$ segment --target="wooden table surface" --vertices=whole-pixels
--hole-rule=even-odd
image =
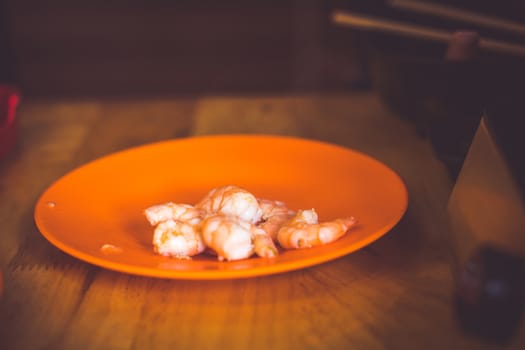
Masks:
[[[76,101],[24,100],[19,109],[20,137],[17,149],[0,163],[0,260],[4,286],[0,311],[0,349],[9,349],[370,349],[495,349],[501,347],[464,334],[456,322],[452,305],[452,254],[445,208],[452,185],[442,164],[434,157],[430,144],[415,131],[412,125],[393,115],[374,94],[366,93],[278,96],[236,96]],[[128,275],[89,265],[61,252],[42,237],[34,224],[33,213],[36,199],[53,181],[83,163],[119,150],[155,141],[219,133],[264,133],[296,136],[327,141],[364,152],[382,161],[400,174],[409,190],[409,206],[406,215],[392,231],[371,245],[352,254],[311,268],[269,276],[236,280],[206,281],[167,280]],[[523,349],[525,338],[523,330],[504,348]]]

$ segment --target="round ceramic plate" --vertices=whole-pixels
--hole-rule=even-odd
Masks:
[[[219,279],[248,277],[280,273],[316,265],[346,255],[371,243],[389,231],[402,218],[407,206],[407,191],[400,177],[384,164],[364,154],[331,144],[294,138],[273,136],[222,135],[216,136],[187,138],[145,145],[116,153],[91,162],[67,174],[51,185],[40,197],[35,207],[35,221],[40,231],[47,240],[63,251],[79,259],[105,268],[132,274],[164,278],[189,279]],[[315,208],[321,221],[350,216],[356,217],[359,223],[340,239],[324,246],[294,250],[283,250],[274,260],[255,257],[238,261],[218,261],[215,257],[203,254],[184,261],[154,254],[151,243],[153,231],[142,212],[149,206],[170,201],[194,204],[212,188],[228,184],[241,186],[258,197],[284,201],[291,209],[306,209]]]

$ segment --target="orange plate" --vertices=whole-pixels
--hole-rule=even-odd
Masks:
[[[374,241],[389,231],[402,218],[407,206],[407,191],[400,177],[385,165],[363,154],[331,144],[287,137],[226,135],[182,139],[151,144],[119,152],[89,163],[69,173],[50,186],[41,196],[36,204],[35,221],[43,236],[58,248],[77,258],[102,267],[132,274],[165,278],[186,279],[220,279],[248,277],[272,274],[308,267],[346,255]],[[142,213],[150,205],[171,201],[182,203],[195,203],[211,189],[225,184],[234,184],[245,188],[258,197],[282,200],[294,209],[316,208],[321,221],[352,215],[358,219],[359,224],[338,241],[324,246],[298,250],[285,250],[275,259],[254,258],[231,262],[221,262],[210,256],[202,255],[189,260],[181,260],[160,256],[153,252],[151,241],[153,230]]]

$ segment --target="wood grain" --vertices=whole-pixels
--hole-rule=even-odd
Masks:
[[[451,303],[452,281],[447,225],[444,210],[451,186],[443,166],[434,157],[428,141],[420,137],[411,125],[389,113],[376,96],[369,94],[295,96],[209,97],[184,99],[80,101],[25,101],[20,111],[21,139],[17,150],[0,164],[0,226],[2,230],[0,260],[4,278],[4,291],[0,311],[0,349],[172,349],[176,348],[283,349],[408,349],[495,349],[499,347],[465,336],[456,324]],[[40,193],[66,171],[105,154],[144,143],[193,135],[227,133],[233,132],[286,134],[332,142],[368,153],[395,169],[406,182],[410,195],[409,209],[399,224],[387,235],[372,245],[355,253],[312,268],[271,276],[247,279],[218,281],[163,280],[126,275],[94,267],[61,253],[40,236],[32,220],[34,204]],[[525,340],[522,331],[508,349],[520,349]]]

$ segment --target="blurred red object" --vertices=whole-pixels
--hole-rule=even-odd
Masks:
[[[16,112],[20,97],[19,91],[16,87],[8,85],[0,85],[0,159],[7,155],[12,150],[16,143],[17,135],[17,127]]]

